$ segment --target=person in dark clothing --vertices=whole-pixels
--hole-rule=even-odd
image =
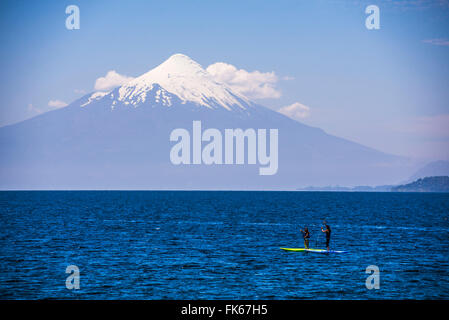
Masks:
[[[329,225],[325,224],[325,229],[321,228],[321,231],[325,233],[326,235],[326,245],[328,252],[329,250],[329,246],[331,234],[331,229]]]
[[[300,229],[301,232],[303,236],[304,240],[304,245],[307,250],[309,247],[310,232],[309,231],[307,227],[306,226],[304,230]]]

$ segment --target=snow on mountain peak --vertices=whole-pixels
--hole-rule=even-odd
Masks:
[[[118,100],[127,104],[136,105],[145,102],[148,92],[152,90],[154,85],[158,84],[161,88],[167,92],[177,96],[183,102],[192,102],[206,107],[213,108],[218,105],[232,111],[233,105],[244,109],[251,103],[247,98],[240,94],[232,91],[229,87],[224,84],[216,82],[211,75],[196,62],[184,54],[174,54],[164,62],[155,68],[144,74],[132,80],[119,88],[119,92]],[[170,105],[170,100],[165,104]]]

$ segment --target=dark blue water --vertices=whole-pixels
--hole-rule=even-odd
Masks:
[[[377,299],[449,299],[449,194],[269,192],[0,192],[0,298],[27,299],[67,298],[84,299]],[[280,250],[280,246],[303,247],[298,227],[308,225],[312,234],[311,247],[324,248],[325,237],[318,228],[325,218],[332,228],[331,248],[338,250],[348,250],[346,254],[291,253]],[[67,265],[77,265],[80,270],[80,290],[68,290],[65,286]],[[377,265],[380,270],[380,289],[368,290],[365,285],[367,265]]]

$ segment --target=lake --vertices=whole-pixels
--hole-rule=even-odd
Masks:
[[[175,191],[7,191],[0,194],[0,298],[5,299],[449,299],[449,194],[423,193],[303,192]],[[320,229],[325,219],[332,229],[331,249],[348,251],[341,254],[324,254],[281,251],[279,247],[304,247],[299,227],[308,226],[311,233],[310,248],[325,248],[325,236]],[[66,267],[75,264],[80,270],[80,290],[66,289]],[[367,277],[366,268],[372,264],[379,268],[380,289],[368,290],[365,284]]]

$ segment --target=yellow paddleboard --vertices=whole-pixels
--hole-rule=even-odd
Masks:
[[[325,253],[344,253],[347,251],[343,251],[329,250],[329,251],[325,249],[316,249],[310,248],[308,249],[304,248],[279,248],[286,251],[302,252],[306,252]]]

